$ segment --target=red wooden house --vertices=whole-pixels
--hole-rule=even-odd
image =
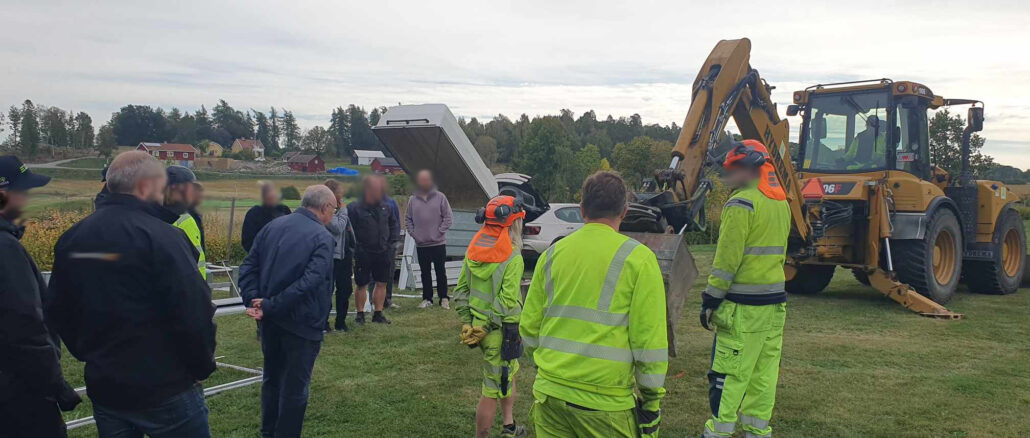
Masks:
[[[136,149],[150,154],[161,161],[169,161],[182,166],[191,167],[199,152],[194,146],[187,144],[163,143],[157,143],[141,142]]]
[[[403,169],[395,159],[391,158],[375,158],[370,165],[371,171],[382,174],[395,174],[404,173]]]
[[[303,154],[292,156],[287,162],[288,166],[294,171],[310,173],[316,173],[325,172],[325,164],[319,155]]]

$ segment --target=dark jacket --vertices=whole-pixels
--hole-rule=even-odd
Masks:
[[[262,298],[263,322],[271,322],[296,335],[311,340],[321,340],[326,317],[329,313],[332,290],[333,256],[335,242],[331,234],[312,212],[304,208],[300,208],[292,214],[275,219],[263,228],[256,237],[250,252],[239,269],[239,286],[244,303],[249,306],[252,299]]]
[[[361,201],[354,201],[347,205],[347,212],[356,236],[356,257],[360,258],[367,254],[385,254],[393,249],[393,244],[399,240],[400,227],[399,222],[399,212],[395,213],[385,201],[374,205],[369,205]]]
[[[89,397],[95,403],[117,409],[137,409],[151,407],[187,390],[214,372],[215,328],[210,290],[195,267],[198,253],[182,231],[170,225],[178,215],[143,202],[130,195],[112,193],[108,195],[95,212],[73,226],[61,236],[55,247],[55,261],[50,285],[54,297],[53,316],[54,326],[74,356],[85,363],[85,378]]]
[[[50,301],[46,285],[36,265],[19,241],[25,228],[17,227],[5,219],[0,218],[0,402],[15,394],[25,393],[43,396],[55,396],[64,386],[59,360],[60,354],[59,340],[54,332],[49,329],[44,310]]]
[[[290,208],[281,204],[271,207],[267,207],[260,205],[254,206],[246,213],[242,227],[241,238],[241,242],[244,249],[249,252],[258,233],[266,224],[277,218],[291,213]]]
[[[188,212],[192,218],[193,217],[197,224],[198,229],[200,234],[201,248],[206,251],[206,246],[205,233],[203,223],[203,215],[198,211],[192,208],[188,209]]]

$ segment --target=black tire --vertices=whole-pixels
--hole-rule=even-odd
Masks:
[[[793,279],[785,282],[785,288],[788,293],[794,294],[809,295],[818,293],[824,290],[828,285],[832,279],[835,269],[834,265],[802,265],[797,266],[797,272]]]
[[[855,269],[856,270],[852,270],[855,279],[860,283],[866,286],[870,286],[871,284],[867,273],[863,271]]]
[[[1015,293],[1018,289],[1024,273],[1026,252],[1026,233],[1020,216],[1015,210],[1005,210],[999,218],[994,233],[992,241],[992,248],[994,255],[994,261],[966,261],[964,269],[964,281],[971,291],[976,293],[1005,295]],[[1018,241],[1009,243],[1010,249],[1006,251],[1006,244],[1010,238]]]
[[[894,267],[900,281],[913,287],[921,294],[940,304],[944,304],[951,300],[959,283],[962,272],[962,236],[957,217],[949,208],[939,208],[931,216],[923,239],[901,240],[891,242]],[[939,279],[935,270],[935,249],[939,242],[941,249],[941,260],[937,268],[941,277],[946,277],[943,282]],[[951,254],[951,264],[945,262],[947,252]]]

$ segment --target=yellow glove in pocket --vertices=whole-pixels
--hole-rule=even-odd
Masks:
[[[461,343],[464,343],[465,341],[472,332],[473,331],[473,327],[469,324],[463,324],[461,330],[459,337]]]
[[[470,334],[462,341],[462,343],[471,347],[477,345],[487,336],[488,332],[486,328],[481,326],[472,327]]]

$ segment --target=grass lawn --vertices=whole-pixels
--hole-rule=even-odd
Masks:
[[[1010,296],[982,296],[960,292],[948,308],[966,314],[961,321],[934,320],[917,316],[851,279],[850,272],[840,270],[827,292],[813,297],[791,296],[777,404],[773,422],[777,437],[925,437],[1030,436],[1030,327],[1024,312],[1030,308],[1030,290]],[[305,428],[305,436],[456,437],[471,436],[480,379],[479,353],[457,345],[458,316],[438,308],[418,310],[414,299],[397,299],[402,308],[389,313],[395,324],[387,327],[369,326],[327,336],[315,368]],[[677,330],[679,357],[669,361],[668,395],[663,403],[663,436],[697,436],[708,413],[706,373],[712,337],[695,322],[700,290],[712,260],[711,246],[692,249],[702,272]],[[214,436],[256,437],[259,426],[259,385],[224,392],[208,399]],[[224,362],[258,368],[262,361],[252,322],[242,314],[218,317],[218,354]],[[524,359],[515,419],[528,423],[534,369]],[[242,372],[219,370],[205,383],[206,387],[246,377]],[[81,365],[66,355],[65,372],[74,385],[81,385]],[[94,426],[72,431],[72,437],[95,436]],[[87,415],[87,407],[73,414]]]
[[[109,159],[102,157],[85,157],[62,164],[61,167],[81,169],[103,169],[108,163]]]

